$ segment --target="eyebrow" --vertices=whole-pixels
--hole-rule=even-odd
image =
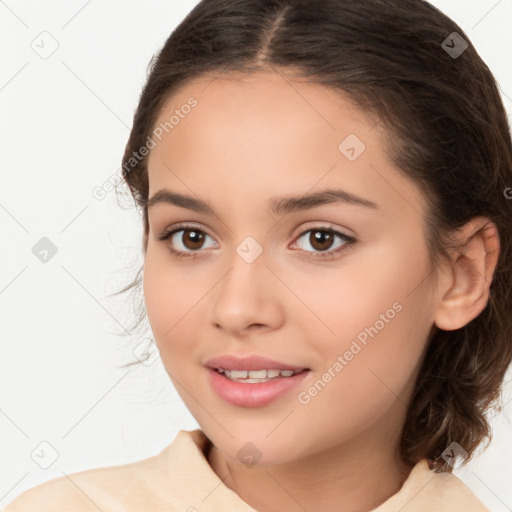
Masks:
[[[360,206],[377,210],[379,209],[377,204],[361,197],[340,189],[326,189],[317,192],[301,196],[287,196],[270,198],[269,203],[272,211],[275,215],[297,211],[311,209],[322,205],[343,203]],[[214,209],[205,201],[173,192],[168,189],[161,189],[145,202],[145,206],[149,209],[158,204],[169,204],[192,210],[197,212],[216,215]]]

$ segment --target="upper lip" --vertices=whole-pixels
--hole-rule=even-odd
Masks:
[[[207,360],[204,364],[207,367],[214,369],[220,368],[234,370],[250,370],[270,369],[291,370],[295,371],[298,370],[309,369],[303,366],[296,366],[273,360],[262,356],[255,355],[245,356],[243,357],[227,354],[214,357]]]

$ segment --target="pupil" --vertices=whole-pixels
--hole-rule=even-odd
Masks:
[[[328,249],[332,244],[333,239],[332,234],[328,231],[323,230],[319,230],[311,233],[310,238],[310,243],[315,249],[322,250]]]

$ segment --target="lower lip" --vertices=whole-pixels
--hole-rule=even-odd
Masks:
[[[285,394],[300,383],[311,372],[308,370],[303,371],[291,377],[279,377],[263,383],[242,383],[230,380],[211,368],[207,368],[211,385],[214,390],[221,398],[234,405],[249,408],[263,406],[275,400]]]

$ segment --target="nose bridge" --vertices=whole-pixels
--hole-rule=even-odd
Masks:
[[[252,237],[246,237],[239,245],[235,247],[232,256],[229,261],[230,270],[220,284],[222,292],[218,299],[226,301],[232,299],[241,306],[245,303],[248,307],[251,302],[255,305],[265,288],[263,285],[267,280],[265,274],[270,272],[266,267],[267,259],[262,246]]]
[[[281,314],[279,298],[275,295],[280,292],[268,281],[275,278],[267,267],[268,261],[267,255],[262,246],[252,237],[248,236],[235,248],[229,263],[230,268],[218,284],[213,307],[213,321],[227,330],[234,331],[241,330],[253,324],[259,324],[274,327]]]

